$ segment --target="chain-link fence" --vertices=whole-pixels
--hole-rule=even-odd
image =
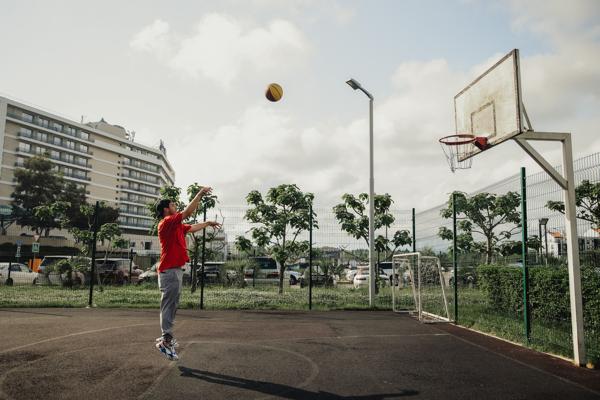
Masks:
[[[435,255],[441,260],[443,281],[452,319],[460,324],[568,357],[572,357],[571,330],[564,216],[548,207],[548,201],[562,201],[562,190],[544,172],[526,176],[528,243],[527,255],[528,279],[524,281],[520,222],[501,223],[493,230],[501,239],[488,253],[484,236],[472,227],[474,243],[462,242],[457,252],[457,271],[453,269],[452,241],[440,231],[453,232],[452,214],[442,217],[441,210],[451,207],[450,202],[424,211],[392,210],[393,223],[377,231],[375,235],[390,239],[399,231],[416,232],[416,248],[424,255]],[[368,285],[368,244],[364,238],[356,238],[344,231],[332,208],[313,209],[318,226],[312,233],[312,251],[306,248],[286,260],[282,275],[281,267],[268,251],[256,247],[242,251],[235,244],[239,237],[251,238],[252,225],[245,217],[248,207],[218,205],[207,212],[207,219],[223,223],[222,231],[207,233],[204,250],[202,233],[189,238],[188,247],[192,252],[191,263],[185,267],[181,307],[219,309],[355,309],[370,307]],[[157,285],[156,258],[135,255],[131,261],[128,253],[107,255],[99,250],[93,275],[89,259],[58,250],[51,254],[44,254],[42,265],[33,262],[32,248],[24,246],[17,260],[15,247],[0,247],[0,306],[44,306],[81,307],[90,304],[101,307],[159,307],[160,295]],[[586,345],[591,359],[600,359],[600,233],[593,220],[579,219],[577,224],[581,264]],[[412,301],[409,280],[406,276],[392,276],[392,257],[394,253],[412,251],[412,241],[396,248],[392,247],[377,251],[378,269],[374,308],[392,309],[392,287],[402,287],[407,301]],[[574,161],[577,186],[586,180],[593,184],[600,183],[600,153]],[[499,196],[521,192],[521,178],[515,175],[466,196],[489,193]],[[308,242],[311,233],[305,229],[294,239]],[[528,308],[523,306],[524,287],[528,288]],[[312,254],[313,273],[308,272]],[[525,323],[528,310],[529,336]]]
[[[511,236],[497,243],[490,259],[486,259],[485,245],[479,248],[464,246],[457,251],[457,291],[450,290],[448,296],[458,323],[545,351],[572,358],[571,322],[569,288],[566,254],[567,249],[564,214],[548,207],[549,202],[563,201],[563,191],[544,171],[526,176],[526,201],[528,236],[527,262],[528,272],[525,280],[521,242],[522,232],[517,223],[503,223],[496,227],[495,234],[501,237],[503,232],[512,230]],[[597,223],[579,218],[577,228],[581,267],[585,338],[589,359],[597,361],[600,357],[600,237]],[[453,231],[453,219],[442,217],[442,209],[451,209],[450,199],[447,203],[416,214],[416,241],[419,251],[435,253],[439,256],[450,277],[448,284],[452,288],[454,281],[452,250],[452,240],[444,240],[439,229]],[[576,186],[587,180],[592,184],[600,183],[600,153],[574,161]],[[485,193],[503,196],[510,192],[521,194],[521,176],[517,173],[507,179],[471,193],[467,197]],[[473,239],[485,243],[485,236],[473,227]],[[598,207],[598,194],[590,193],[592,206]],[[524,287],[528,289],[528,309],[524,305]],[[459,217],[458,239],[461,234]],[[454,292],[458,296],[455,303]],[[579,212],[583,211],[580,203]]]
[[[222,222],[222,229],[215,231],[208,229],[205,235],[201,232],[188,236],[189,263],[184,267],[181,307],[213,309],[355,309],[370,308],[368,284],[368,242],[362,238],[357,239],[343,231],[331,208],[314,208],[313,213],[318,227],[312,230],[312,253],[309,247],[290,255],[283,266],[266,250],[255,246],[248,250],[240,250],[235,242],[241,237],[252,239],[251,228],[256,227],[245,218],[248,206],[218,206],[207,211],[207,219]],[[0,306],[45,306],[78,307],[89,305],[101,307],[158,307],[160,299],[157,267],[135,255],[97,251],[93,274],[90,259],[76,254],[47,255],[39,266],[21,264],[9,256],[3,265],[11,274],[10,285],[6,281],[6,275],[0,266]],[[377,291],[373,308],[391,309],[391,281],[389,277],[393,252],[410,249],[413,242],[375,252],[381,270],[376,282]],[[412,211],[390,210],[394,222],[376,231],[376,236],[392,239],[397,232],[405,230],[410,241],[412,225]],[[297,233],[291,229],[286,242],[309,242],[310,231],[305,229]],[[23,254],[22,259],[31,259],[31,254]],[[309,270],[312,255],[312,275]]]

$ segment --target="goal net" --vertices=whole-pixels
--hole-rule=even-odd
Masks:
[[[413,253],[396,254],[392,258],[392,294],[393,312],[405,312],[415,315],[423,322],[448,322],[450,318],[445,290],[446,283],[442,271],[440,261],[437,257],[429,256],[424,256],[417,252]]]

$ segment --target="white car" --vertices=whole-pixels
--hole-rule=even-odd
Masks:
[[[15,284],[32,284],[32,285],[37,283],[38,273],[34,272],[25,265],[20,263],[10,263],[10,277],[14,285]],[[6,284],[7,280],[9,277],[9,263],[3,262],[5,263],[0,263],[0,284]]]
[[[353,279],[353,284],[354,288],[358,288],[368,286],[369,282],[369,266],[359,266],[355,275]],[[379,277],[382,282],[384,286],[389,284],[389,277],[381,271],[379,273]]]
[[[346,271],[346,272],[345,276],[347,281],[352,282],[353,282],[355,276],[357,272],[357,266],[349,266]],[[362,267],[364,266],[359,266]]]

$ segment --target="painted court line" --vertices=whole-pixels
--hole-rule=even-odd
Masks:
[[[83,335],[96,333],[113,330],[134,327],[156,325],[154,324],[146,323],[144,324],[134,324],[114,327],[104,328],[79,332],[65,335],[57,337],[50,338],[35,342],[27,344],[4,350],[0,351],[0,354],[4,354],[10,352],[19,350],[33,346],[54,341],[60,340]]]

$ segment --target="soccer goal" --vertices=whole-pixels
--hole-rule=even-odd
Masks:
[[[418,252],[397,254],[392,257],[392,300],[394,312],[407,313],[417,316],[421,322],[449,322],[450,318],[445,290],[445,282],[439,258],[431,256],[424,256]]]

